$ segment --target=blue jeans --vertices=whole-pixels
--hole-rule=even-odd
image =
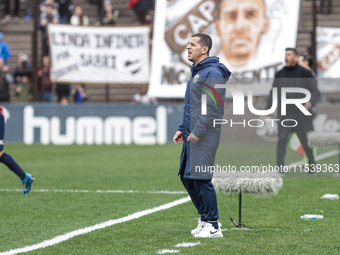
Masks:
[[[54,96],[53,92],[45,92],[44,95],[44,102],[53,102],[53,96]]]

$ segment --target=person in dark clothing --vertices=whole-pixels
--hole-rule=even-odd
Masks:
[[[4,24],[2,25],[9,23],[11,21],[10,8],[11,0],[6,0],[5,2],[4,0],[5,6],[5,17],[1,20],[1,24]],[[16,23],[18,23],[19,19],[18,15],[19,11],[20,0],[15,0],[14,3],[13,21]]]
[[[316,79],[316,75],[312,68],[313,68],[314,62],[314,60],[312,56],[307,54],[299,54],[298,60],[298,64],[308,70],[312,72],[313,75]]]
[[[306,124],[304,120],[304,114],[295,104],[288,104],[286,108],[286,115],[283,114],[281,107],[281,89],[288,87],[303,88],[308,90],[311,94],[311,99],[303,105],[309,112],[315,104],[319,95],[319,92],[317,88],[317,82],[311,72],[297,64],[298,58],[296,49],[292,48],[287,48],[285,58],[286,66],[276,73],[272,89],[268,98],[266,109],[270,109],[273,102],[273,87],[278,89],[277,97],[278,95],[278,119],[280,119],[280,123],[278,126],[278,134],[279,138],[277,146],[277,164],[280,168],[284,166],[284,159],[286,151],[286,146],[291,133],[296,132],[308,158],[309,164],[309,174],[315,174],[315,161],[312,150],[307,143],[307,131]],[[300,99],[304,96],[300,93],[287,93],[287,99]],[[294,120],[298,123],[295,127],[291,127],[294,125],[293,121],[286,121],[286,127],[281,124],[284,119],[289,119]]]
[[[322,14],[324,9],[325,3],[326,1],[327,3],[327,14],[331,14],[332,2],[332,0],[321,0],[320,3],[320,8],[319,13]]]
[[[9,84],[6,78],[6,74],[8,73],[10,69],[9,67],[5,65],[5,63],[4,59],[0,58],[0,102],[9,102]]]
[[[154,1],[152,0],[139,0],[137,4],[133,9],[140,24],[151,24],[153,19]]]
[[[38,26],[41,31],[42,31],[43,43],[42,50],[43,48],[43,56],[48,56],[49,54],[48,38],[47,33],[47,26],[49,23],[53,23],[55,24],[59,23],[59,13],[54,9],[55,5],[53,4],[47,4],[44,8],[40,15],[39,23]]]
[[[70,21],[71,16],[71,12],[73,9],[73,7],[71,3],[71,0],[58,0],[59,6],[58,11],[60,16],[59,21],[61,23],[69,23]]]
[[[38,100],[40,101],[49,102],[53,102],[53,98],[54,96],[52,88],[52,84],[50,78],[50,70],[51,72],[50,60],[48,56],[44,56],[43,59],[43,64],[42,68],[39,69],[38,74]]]
[[[314,63],[314,61],[313,57],[307,54],[300,54],[298,58],[298,64],[311,72],[314,78],[316,78],[316,75],[312,68]],[[314,131],[313,125],[313,121],[316,116],[316,106],[313,106],[310,111],[312,114],[312,116],[304,116],[306,125],[306,132]]]
[[[97,5],[97,11],[98,19],[99,21],[102,13],[103,7],[103,0],[89,0],[89,3],[92,5]],[[99,22],[98,20],[97,22]]]
[[[27,59],[28,58],[26,54],[19,53],[18,58],[17,65],[16,65],[14,73],[15,83],[19,83],[21,82],[21,78],[26,75],[29,76],[31,75],[32,70],[30,65],[28,64]]]
[[[23,186],[23,193],[21,194],[27,195],[31,189],[32,184],[35,179],[31,174],[25,172],[10,155],[4,152],[4,148],[5,126],[5,117],[3,111],[3,109],[0,105],[0,162],[7,166],[7,167],[21,179],[21,182]]]
[[[70,85],[68,84],[56,84],[56,88],[57,100],[60,104],[61,101],[63,97],[64,98],[68,99],[70,95],[70,90],[71,92]]]
[[[185,103],[182,122],[179,127],[173,138],[175,144],[183,143],[179,172],[180,178],[200,216],[197,228],[191,231],[192,236],[205,238],[208,237],[223,237],[218,220],[219,217],[215,190],[211,181],[212,173],[204,173],[196,172],[197,166],[214,166],[215,156],[219,143],[221,128],[220,126],[213,127],[213,119],[222,119],[224,112],[225,89],[215,89],[215,84],[223,84],[227,81],[231,74],[224,64],[220,63],[218,57],[209,57],[209,52],[212,46],[212,41],[209,35],[203,34],[193,34],[187,46],[188,54],[188,60],[192,62],[191,71],[191,75],[189,78],[185,95]],[[201,104],[206,101],[206,114],[201,114]],[[207,95],[211,95],[212,92],[219,100],[219,104],[214,103],[215,99]]]

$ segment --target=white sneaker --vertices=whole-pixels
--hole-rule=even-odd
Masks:
[[[193,229],[191,232],[192,235],[195,235],[199,233],[203,230],[204,227],[207,222],[203,221],[202,222],[200,217],[197,222],[198,222],[198,224],[197,228]]]
[[[194,235],[197,238],[210,238],[215,237],[215,238],[219,237],[223,237],[223,235],[220,227],[219,225],[218,229],[215,229],[212,224],[207,222],[203,228],[198,234]]]

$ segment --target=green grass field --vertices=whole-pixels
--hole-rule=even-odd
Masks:
[[[31,194],[25,196],[14,189],[22,189],[18,178],[1,163],[0,168],[0,253],[14,249],[36,244],[70,232],[155,207],[186,197],[184,193],[174,194],[146,193],[150,191],[185,191],[177,175],[181,147],[173,145],[157,146],[53,146],[8,144],[5,149],[24,169],[36,177]],[[176,249],[182,254],[336,254],[340,252],[339,200],[320,200],[321,196],[326,193],[339,194],[339,178],[285,178],[283,187],[278,196],[260,197],[253,195],[243,195],[242,222],[260,230],[242,231],[230,230],[233,226],[228,217],[230,206],[230,195],[218,194],[218,204],[222,226],[224,238],[209,239],[193,238],[189,232],[196,227],[196,212],[194,206],[189,202],[135,219],[81,235],[49,247],[27,252],[28,254],[155,254],[162,249]],[[275,145],[230,145],[224,146],[223,150],[233,165],[268,163],[275,164]],[[308,214],[324,214],[324,220],[301,221],[300,215]],[[238,217],[237,194],[233,194],[232,216],[236,221]],[[201,241],[199,246],[183,248],[173,248],[178,243]],[[95,190],[131,190],[140,192],[122,193],[96,193]],[[299,156],[290,151],[287,156],[287,163],[299,161]],[[318,162],[330,164],[338,163],[337,155]],[[94,192],[55,192],[54,190],[85,190]],[[326,152],[320,149],[319,153]]]

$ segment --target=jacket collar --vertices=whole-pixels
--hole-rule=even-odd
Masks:
[[[197,66],[194,65],[194,63],[191,67],[191,69],[192,73],[197,72],[201,70],[206,67],[206,65],[213,63],[217,63],[219,62],[219,58],[215,56],[210,57],[206,58],[197,64]]]

